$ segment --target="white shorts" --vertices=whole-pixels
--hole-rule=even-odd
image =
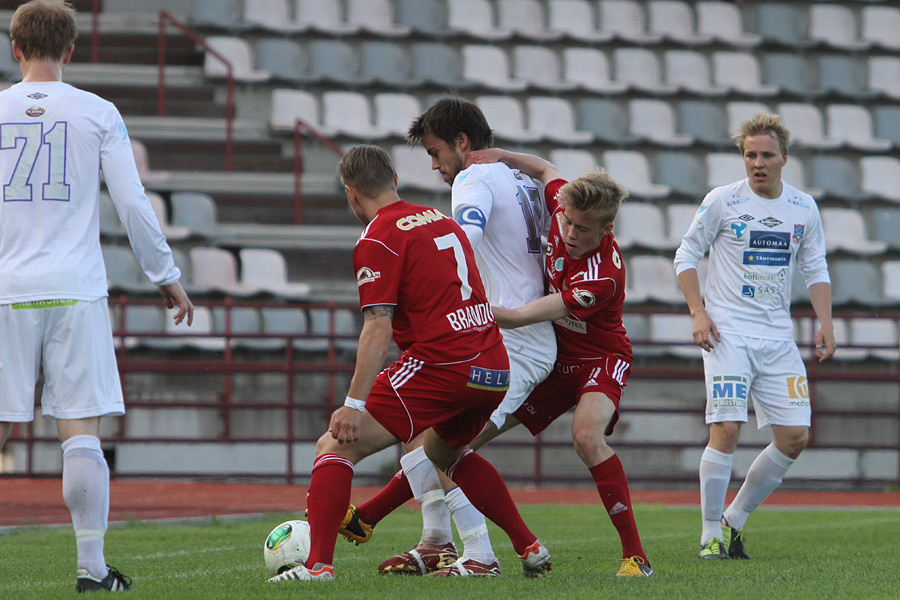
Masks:
[[[540,360],[533,357],[524,356],[519,353],[508,353],[510,366],[510,381],[509,388],[501,403],[490,416],[490,421],[499,429],[503,426],[507,417],[518,409],[531,393],[535,387],[547,377],[553,368],[555,361]]]
[[[707,394],[706,423],[733,422],[746,422],[748,418],[748,400],[752,399],[759,429],[773,425],[810,427],[811,414],[810,401],[805,366],[794,341],[767,340],[724,333],[712,352],[703,352]]]
[[[0,421],[15,422],[29,422],[34,419],[35,385],[43,364],[44,382],[41,404],[44,418],[72,419],[124,414],[124,404],[111,331],[106,297],[93,301],[48,301],[33,303],[0,305]]]

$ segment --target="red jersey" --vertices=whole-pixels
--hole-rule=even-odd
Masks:
[[[559,206],[556,197],[565,180],[555,179],[545,186],[545,201],[553,215],[546,253],[548,293],[561,293],[562,299],[571,316],[553,322],[558,342],[558,362],[577,362],[610,354],[624,356],[630,362],[632,358],[632,350],[622,320],[625,284],[625,268],[619,249],[611,233],[603,237],[598,248],[586,257],[575,259],[568,256],[562,237],[561,223],[563,208]]]
[[[362,308],[375,305],[394,305],[393,337],[400,349],[425,362],[446,363],[472,357],[503,340],[491,311],[467,236],[453,219],[435,209],[399,201],[381,208],[366,228],[354,249],[353,260]]]

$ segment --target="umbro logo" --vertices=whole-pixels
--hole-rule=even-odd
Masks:
[[[39,92],[35,92],[26,96],[33,99],[42,99],[46,97],[47,97],[47,95]]]
[[[744,214],[738,217],[738,218],[744,221],[750,221],[754,220],[754,217],[748,214]]]

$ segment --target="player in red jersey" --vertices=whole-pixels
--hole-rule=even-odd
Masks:
[[[553,164],[533,155],[491,149],[479,151],[476,160],[482,162],[501,161],[545,182],[545,200],[553,216],[546,257],[548,295],[516,309],[493,308],[498,323],[506,329],[543,321],[552,321],[557,336],[558,354],[555,369],[533,392],[513,416],[535,435],[575,405],[572,432],[576,452],[589,469],[605,507],[621,539],[624,554],[618,576],[648,576],[653,573],[642,547],[634,518],[626,476],[620,460],[606,442],[618,419],[618,407],[632,361],[632,351],[622,320],[625,283],[625,268],[612,232],[614,220],[627,191],[605,171],[593,171],[570,182],[563,180]],[[483,434],[472,445],[477,448],[486,441]]]
[[[407,442],[424,432],[427,458],[457,484],[478,509],[508,534],[528,578],[551,569],[551,556],[522,520],[502,479],[490,463],[465,447],[481,430],[502,399],[509,383],[509,362],[465,233],[453,219],[434,209],[405,203],[396,193],[396,174],[387,153],[375,146],[358,146],[347,152],[338,168],[351,208],[366,227],[355,248],[353,258],[364,319],[355,369],[345,405],[333,413],[328,431],[319,439],[308,494],[308,515],[311,531],[311,549],[306,563],[274,577],[270,581],[334,579],[333,558],[336,537],[350,499],[353,465],[363,458],[399,442]],[[392,337],[403,353],[393,364],[381,371]]]

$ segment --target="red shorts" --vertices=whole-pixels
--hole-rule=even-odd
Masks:
[[[629,374],[631,362],[618,355],[610,355],[581,363],[569,364],[556,363],[554,369],[546,379],[536,387],[519,409],[513,414],[533,435],[537,435],[561,415],[577,404],[582,395],[593,392],[603,393],[612,400],[617,409],[606,430],[605,434],[610,436],[618,419],[618,408],[622,392]]]
[[[378,423],[406,444],[427,429],[433,427],[440,438],[455,448],[464,447],[480,432],[494,410],[503,399],[509,384],[509,363],[504,345],[499,343],[472,359],[452,364],[428,364],[405,353],[379,374],[366,403],[366,409]]]

